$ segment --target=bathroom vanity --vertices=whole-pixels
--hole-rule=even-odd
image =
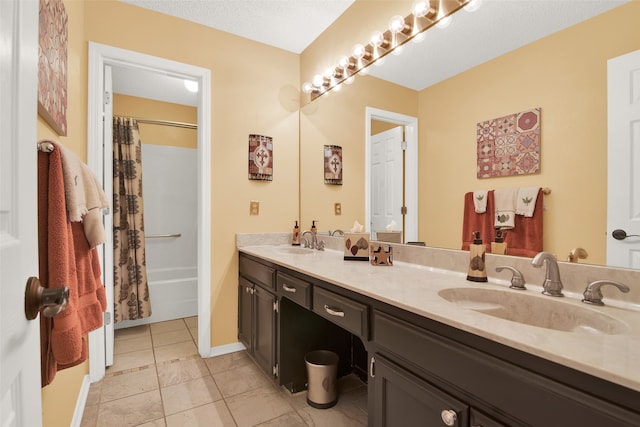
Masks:
[[[438,296],[443,289],[487,287],[509,292],[506,285],[467,283],[463,274],[404,263],[396,263],[391,267],[374,267],[365,262],[343,261],[341,252],[331,251],[320,252],[282,246],[247,246],[239,248],[239,304],[238,335],[253,358],[276,383],[294,392],[303,390],[306,382],[304,353],[317,349],[329,349],[340,355],[339,375],[354,373],[368,383],[369,426],[451,426],[578,426],[617,427],[640,426],[640,313],[613,307],[593,308],[595,314],[612,312],[625,328],[602,333],[591,331],[563,331],[520,324],[464,308]]]

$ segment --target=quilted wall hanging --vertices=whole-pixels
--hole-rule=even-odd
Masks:
[[[530,110],[512,114],[498,118],[477,123],[477,178],[488,178],[540,173],[540,149],[541,107]]]
[[[342,185],[343,168],[342,157],[342,147],[334,145],[324,145],[324,180],[325,184]]]
[[[272,137],[260,135],[250,134],[249,137],[249,145],[248,178],[251,180],[273,181],[273,144]]]

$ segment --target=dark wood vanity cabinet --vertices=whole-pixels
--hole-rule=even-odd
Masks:
[[[278,301],[274,292],[275,278],[275,269],[269,267],[247,258],[240,257],[240,271],[238,291],[238,338],[245,346],[248,352],[267,375],[276,378],[278,373],[277,352],[277,331]]]

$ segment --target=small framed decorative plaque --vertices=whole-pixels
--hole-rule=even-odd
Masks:
[[[251,180],[273,181],[273,144],[272,137],[260,135],[250,134],[249,137],[249,147],[248,178]]]
[[[477,178],[487,178],[540,173],[540,152],[541,108],[530,110],[512,114],[502,117],[477,123]]]
[[[342,153],[342,147],[334,145],[324,145],[324,180],[325,184],[342,185],[342,174],[343,170]]]

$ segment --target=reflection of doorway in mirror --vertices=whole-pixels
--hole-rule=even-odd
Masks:
[[[400,231],[402,227],[403,185],[404,172],[403,161],[403,151],[401,146],[403,139],[403,130],[401,125],[371,136],[371,223],[370,230],[375,233],[386,230],[387,225],[394,224],[388,231]]]
[[[640,226],[638,214],[640,180],[634,171],[640,171],[640,157],[637,152],[638,141],[640,137],[640,98],[638,94],[638,85],[640,78],[637,71],[640,67],[640,50],[608,60],[608,190],[607,227],[607,265],[611,266],[640,269],[640,238],[631,237],[621,240],[614,239],[611,232],[616,229],[623,229],[628,235],[640,233]]]
[[[403,196],[402,201],[396,209],[399,214],[401,209],[406,213],[399,217],[401,221],[395,220],[398,226],[393,229],[402,232],[402,242],[418,240],[418,129],[417,118],[401,114],[370,107],[366,107],[365,118],[365,134],[366,138],[365,157],[365,222],[371,232],[384,231],[391,220],[387,219],[375,224],[372,219],[372,202],[374,195],[375,187],[382,187],[377,191],[385,191],[389,199],[395,193]],[[400,140],[404,142],[405,149],[404,156],[404,179],[400,179],[400,187],[393,189],[386,188],[391,181],[387,179],[383,186],[380,179],[376,185],[372,180],[372,135],[395,127],[405,132]],[[378,125],[383,125],[379,130]],[[401,173],[403,168],[399,167]]]

